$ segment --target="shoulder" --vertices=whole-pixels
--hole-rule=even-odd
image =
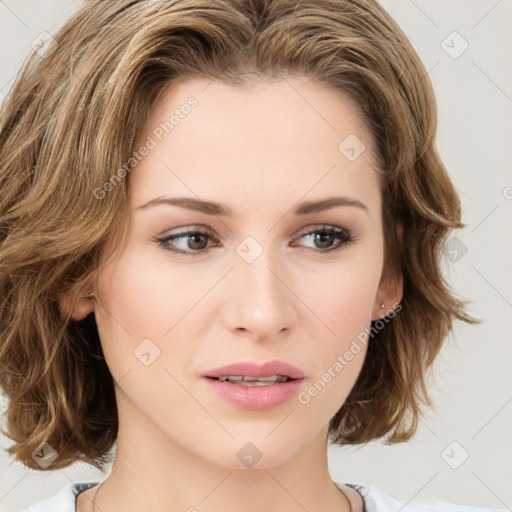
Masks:
[[[421,501],[400,501],[380,491],[374,487],[368,487],[358,484],[344,483],[348,486],[359,492],[363,498],[365,505],[365,512],[448,512],[509,512],[505,509],[486,508],[464,505],[459,505],[452,503],[432,499]]]
[[[365,512],[401,512],[407,504],[407,512],[507,512],[507,509],[494,509],[470,506],[459,505],[443,501],[433,500],[433,499],[422,501],[399,501],[373,487],[367,487],[359,484],[345,483],[343,484],[355,490],[362,496],[365,506]],[[100,482],[91,482],[89,483],[79,483],[71,484],[63,488],[54,496],[38,502],[21,511],[22,512],[75,512],[75,502],[78,494],[98,484]]]
[[[75,504],[78,494],[98,484],[100,482],[92,482],[88,483],[77,483],[71,484],[63,488],[54,496],[43,500],[36,503],[21,511],[22,512],[75,512]]]

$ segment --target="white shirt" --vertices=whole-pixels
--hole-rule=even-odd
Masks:
[[[373,487],[368,487],[357,484],[344,483],[359,492],[363,498],[365,505],[365,512],[485,512],[508,512],[507,509],[486,508],[469,506],[458,505],[447,502],[430,499],[425,501],[399,501],[385,494]],[[76,512],[76,498],[80,492],[84,491],[98,484],[100,482],[91,482],[89,483],[79,483],[71,484],[63,488],[53,497],[45,499],[34,504],[20,512]]]

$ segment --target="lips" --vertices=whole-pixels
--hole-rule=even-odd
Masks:
[[[296,367],[283,361],[273,360],[261,364],[254,362],[240,362],[216,368],[206,372],[201,376],[216,379],[223,377],[232,377],[236,376],[245,377],[266,377],[279,376],[286,377],[290,380],[295,379],[304,379],[304,373]]]
[[[210,389],[229,403],[241,409],[257,411],[267,411],[289,402],[299,391],[304,382],[304,373],[299,369],[283,361],[274,360],[261,364],[254,362],[241,362],[217,368],[206,372],[202,375],[204,382]]]

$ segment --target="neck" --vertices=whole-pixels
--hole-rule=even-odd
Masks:
[[[350,512],[350,505],[346,496],[333,482],[328,471],[327,454],[327,427],[293,453],[283,453],[281,436],[267,433],[251,444],[244,436],[230,436],[211,420],[197,430],[197,436],[212,437],[211,450],[205,453],[179,443],[179,431],[173,439],[156,427],[125,398],[118,397],[119,429],[115,460],[110,474],[97,497],[96,508],[105,512],[120,510],[127,512],[146,510],[157,512],[188,511],[258,512],[321,510],[328,512]],[[261,458],[251,468],[251,455],[256,457],[261,453]],[[239,461],[245,457],[247,468]],[[213,432],[205,432],[207,424]]]

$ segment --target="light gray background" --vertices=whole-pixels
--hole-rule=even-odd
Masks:
[[[439,114],[438,147],[463,201],[465,229],[454,234],[468,250],[455,263],[446,258],[447,276],[457,292],[473,301],[470,311],[486,321],[475,327],[457,324],[455,337],[447,342],[437,363],[437,380],[432,385],[437,410],[423,421],[415,438],[408,443],[391,446],[375,443],[358,448],[329,448],[329,463],[333,480],[340,482],[354,482],[374,486],[402,500],[435,498],[462,504],[512,508],[512,435],[512,399],[511,344],[512,292],[511,280],[512,186],[511,164],[512,158],[512,61],[511,0],[382,0],[383,4],[406,32],[429,72],[437,94]],[[77,0],[0,0],[0,102],[6,96],[31,46],[31,41],[41,32],[55,33],[59,27],[82,3]],[[33,471],[13,462],[2,452],[0,456],[0,512],[17,511],[42,498],[52,496],[70,482],[103,480],[107,475],[83,464],[52,472]],[[465,52],[455,58],[463,43],[454,30],[470,45]],[[470,455],[458,469],[452,469],[464,455]],[[0,437],[1,447],[10,445],[9,439]],[[6,402],[0,402],[2,412]]]

